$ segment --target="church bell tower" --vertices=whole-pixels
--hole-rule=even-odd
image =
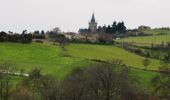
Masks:
[[[95,33],[97,30],[97,23],[95,19],[94,12],[92,15],[91,21],[89,23],[89,28],[91,33]]]

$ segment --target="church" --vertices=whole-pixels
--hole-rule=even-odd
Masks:
[[[95,33],[97,30],[97,23],[95,19],[94,12],[92,15],[91,21],[89,23],[89,29],[91,33]]]

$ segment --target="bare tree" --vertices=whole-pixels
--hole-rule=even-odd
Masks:
[[[147,95],[141,90],[137,87],[135,81],[136,83],[135,78],[132,78],[129,73],[129,69],[126,66],[118,67],[114,68],[114,64],[98,64],[100,65],[93,66],[83,69],[80,68],[76,69],[65,79],[64,84],[64,94],[65,98],[63,100],[108,100],[142,100],[145,98],[147,98]]]
[[[12,72],[12,69],[10,64],[6,62],[7,63],[0,64],[0,99],[4,100],[8,100],[9,96],[10,93],[9,93],[12,86],[11,77],[9,73]]]
[[[15,91],[13,91],[12,90],[11,95],[9,99],[10,100],[36,100],[34,95],[32,91],[31,91],[27,88],[22,86],[18,86]]]

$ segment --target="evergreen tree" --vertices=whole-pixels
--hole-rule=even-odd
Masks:
[[[117,29],[118,33],[126,33],[126,26],[125,28],[124,22],[119,22],[117,25]]]
[[[45,33],[43,29],[41,32],[41,35],[44,35]]]
[[[106,33],[112,33],[112,29],[110,25],[108,25],[108,27],[106,29]]]
[[[117,22],[115,20],[112,25],[112,33],[116,33],[117,29]]]

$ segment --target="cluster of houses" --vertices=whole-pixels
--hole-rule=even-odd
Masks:
[[[94,13],[93,12],[92,16],[91,20],[90,20],[88,29],[91,31],[88,32],[82,33],[68,32],[64,33],[66,32],[61,33],[64,34],[66,37],[67,38],[70,40],[76,40],[85,41],[89,41],[94,42],[98,40],[101,35],[101,33],[97,33],[97,23],[95,19]],[[109,36],[111,37],[109,38],[112,38],[112,40],[117,38],[126,36],[128,34],[119,34],[119,36],[116,35],[118,34],[113,34]],[[137,31],[142,30],[150,30],[151,28],[152,27],[141,25],[143,26],[139,26],[137,30]],[[59,30],[58,28],[54,30]]]
[[[86,33],[79,33],[71,32],[63,33],[66,37],[67,38],[71,40],[74,39],[74,40],[89,41],[93,42],[97,41],[97,40],[99,36],[100,35],[96,33],[97,29],[97,23],[95,19],[94,12],[92,15],[91,21],[90,19],[89,26],[90,32]]]
[[[87,34],[89,33],[84,34],[80,34],[72,32],[68,32],[63,34],[67,37],[65,38],[68,38],[70,40],[76,40],[85,41],[89,41],[93,42],[97,41],[99,35],[95,34]]]

